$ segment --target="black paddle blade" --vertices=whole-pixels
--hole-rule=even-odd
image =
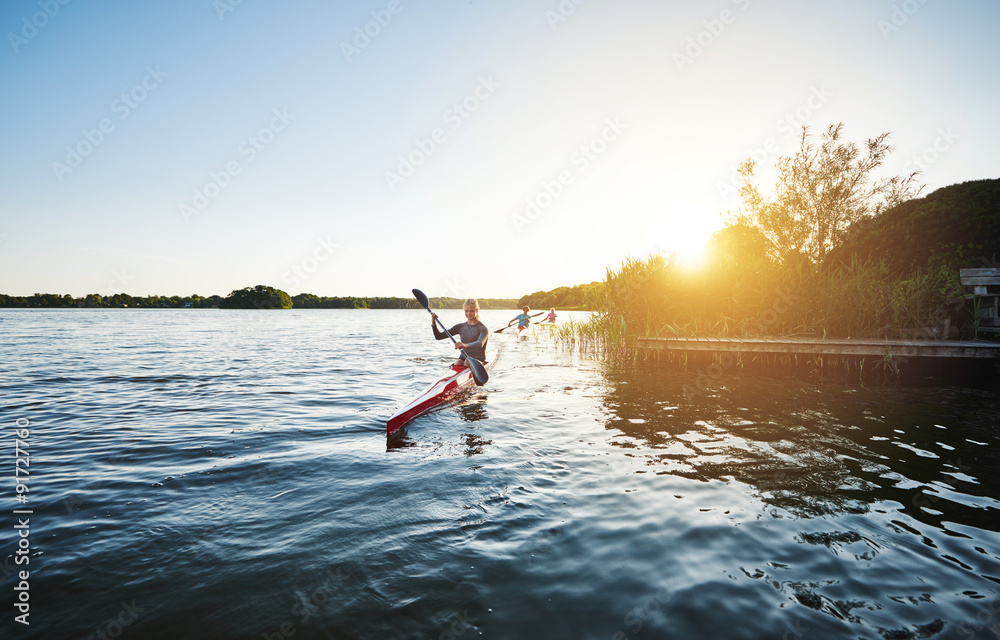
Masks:
[[[430,311],[429,304],[429,299],[423,292],[418,289],[413,288],[412,292],[414,296],[418,301],[424,309]]]
[[[481,362],[470,356],[466,355],[466,361],[471,369],[475,381],[478,386],[483,386],[489,381],[489,373]]]

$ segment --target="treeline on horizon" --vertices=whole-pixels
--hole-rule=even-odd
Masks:
[[[183,296],[133,296],[123,293],[109,295],[91,294],[77,298],[67,294],[36,293],[30,296],[12,296],[0,293],[0,307],[7,308],[227,308],[226,301],[242,290],[237,290],[225,297],[217,295],[205,297],[199,295]],[[305,293],[288,297],[292,305],[285,307],[280,301],[272,305],[250,304],[233,306],[230,308],[264,308],[269,307],[307,309],[416,309],[421,307],[414,298],[382,297],[328,297]],[[482,309],[514,309],[519,307],[517,299],[478,299]],[[446,309],[461,309],[465,299],[445,297],[436,297],[430,299],[433,308]],[[260,285],[260,289],[272,289]]]
[[[558,310],[594,310],[600,308],[604,292],[604,283],[597,281],[587,284],[568,287],[564,286],[548,291],[539,291],[521,297],[517,302],[517,308],[527,306],[532,309],[543,310],[554,308]]]

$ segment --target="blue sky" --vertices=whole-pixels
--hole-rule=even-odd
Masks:
[[[819,131],[843,121],[847,138],[859,142],[888,130],[897,149],[885,166],[885,176],[920,168],[927,191],[967,180],[1000,177],[998,5],[991,1],[781,1],[523,0],[447,2],[408,0],[267,3],[260,0],[95,3],[9,0],[0,7],[0,87],[0,293],[221,294],[246,286],[269,284],[294,294],[407,296],[414,286],[432,295],[504,297],[597,280],[626,257],[661,251],[695,251],[739,204],[730,185],[735,166],[753,154],[766,166],[795,151],[800,124]]]

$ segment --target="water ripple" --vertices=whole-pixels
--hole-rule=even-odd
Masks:
[[[810,638],[977,637],[1000,613],[1000,475],[996,421],[1000,398],[963,389],[860,388],[750,377],[724,378],[698,400],[685,400],[686,371],[647,364],[616,368],[556,347],[544,337],[491,336],[505,352],[485,391],[412,423],[401,438],[386,442],[383,421],[451,361],[451,350],[430,338],[425,311],[358,311],[78,310],[27,312],[2,310],[0,374],[5,416],[31,421],[32,579],[33,637],[88,637],[133,605],[142,611],[123,633],[142,638],[290,637],[305,638],[386,637]],[[484,312],[486,326],[505,325],[509,312]]]

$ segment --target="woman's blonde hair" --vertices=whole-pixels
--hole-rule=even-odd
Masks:
[[[463,308],[467,306],[473,306],[477,309],[481,308],[480,307],[480,306],[477,299],[472,298],[468,298],[463,304]]]

